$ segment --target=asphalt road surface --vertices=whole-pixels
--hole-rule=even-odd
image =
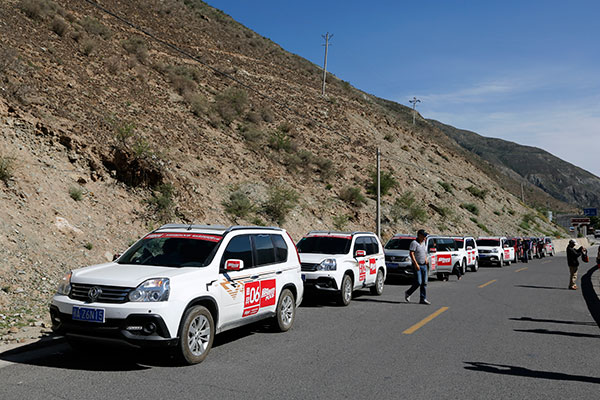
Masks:
[[[338,307],[324,300],[307,302],[299,309],[293,329],[286,333],[272,333],[263,323],[220,334],[206,361],[199,365],[180,368],[159,360],[160,354],[118,351],[92,356],[78,355],[64,343],[18,354],[0,354],[0,399],[144,399],[311,398],[376,399],[587,399],[600,398],[600,331],[589,308],[598,307],[598,297],[585,301],[582,291],[567,290],[568,274],[565,257],[558,256],[502,268],[482,268],[476,273],[469,272],[460,282],[453,275],[448,282],[430,281],[429,289],[430,306],[415,304],[419,292],[413,294],[413,303],[405,304],[403,294],[408,284],[401,282],[387,283],[382,297],[376,297],[360,291],[348,307]],[[592,283],[599,294],[600,271],[592,274]],[[593,264],[582,264],[580,276],[589,271]]]

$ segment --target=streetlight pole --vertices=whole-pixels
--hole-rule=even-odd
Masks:
[[[416,109],[417,102],[418,103],[422,101],[420,100],[415,97],[411,100],[408,101],[413,104],[413,126],[415,125]]]

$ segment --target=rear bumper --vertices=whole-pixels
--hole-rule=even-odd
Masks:
[[[161,316],[156,314],[131,314],[123,319],[111,318],[107,318],[104,323],[86,322],[73,320],[71,314],[61,313],[57,306],[51,304],[50,309],[50,313],[52,324],[52,330],[57,333],[82,339],[88,339],[91,341],[101,341],[109,343],[117,341],[124,342],[136,347],[168,347],[177,345],[179,338],[170,338],[167,327]]]

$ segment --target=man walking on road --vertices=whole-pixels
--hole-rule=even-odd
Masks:
[[[422,229],[417,232],[417,238],[411,242],[409,247],[410,257],[415,274],[415,280],[413,284],[405,293],[405,298],[406,302],[410,302],[410,295],[418,288],[420,288],[420,303],[428,305],[431,304],[427,299],[426,292],[428,277],[428,267],[426,247],[426,238],[429,234]]]
[[[577,282],[577,272],[579,264],[578,258],[582,255],[584,250],[583,245],[579,249],[575,249],[576,244],[575,240],[571,239],[568,245],[566,250],[567,254],[567,260],[570,273],[570,281],[568,289],[575,290],[577,289],[576,280]]]

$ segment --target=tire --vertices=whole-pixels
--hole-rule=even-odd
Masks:
[[[466,261],[467,260],[463,259],[461,267],[461,271],[462,275],[465,275],[467,271],[466,262]]]
[[[289,330],[292,326],[294,322],[296,313],[295,297],[292,292],[288,289],[284,289],[281,294],[279,300],[276,310],[276,314],[275,319],[276,323],[275,326],[277,331],[281,332],[285,332]]]
[[[347,273],[342,280],[337,300],[338,305],[343,306],[347,306],[350,302],[352,298],[353,286],[352,278]]]
[[[374,295],[379,296],[383,294],[384,286],[384,281],[383,272],[380,270],[378,270],[375,282],[375,286],[371,287],[370,290],[371,294]]]
[[[471,272],[477,272],[478,270],[478,260],[476,259],[474,264],[475,265],[471,266]]]
[[[215,332],[214,321],[212,315],[208,309],[202,306],[194,306],[187,310],[184,316],[182,325],[180,329],[180,338],[177,350],[180,361],[186,364],[196,364],[202,362],[207,356],[213,344]]]

